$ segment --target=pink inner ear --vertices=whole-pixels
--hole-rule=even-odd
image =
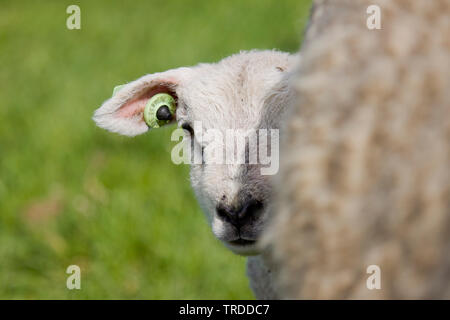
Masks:
[[[148,100],[154,95],[160,93],[167,93],[173,96],[177,100],[175,93],[171,89],[169,84],[160,84],[150,89],[143,94],[139,97],[128,102],[121,106],[117,111],[116,115],[121,118],[129,118],[134,117],[141,114],[142,116],[142,122],[143,120],[143,112],[146,104]]]

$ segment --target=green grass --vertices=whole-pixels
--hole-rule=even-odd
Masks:
[[[95,127],[91,117],[94,110],[111,95],[114,86],[137,78],[145,74],[200,62],[212,62],[241,50],[256,48],[276,48],[292,52],[298,49],[310,1],[291,0],[173,1],[4,1],[0,6],[0,299],[238,299],[253,298],[245,273],[245,259],[229,252],[212,234],[196,202],[188,180],[188,167],[174,165],[170,160],[170,134],[173,128],[165,128],[131,139],[112,134]],[[82,271],[81,290],[67,290],[65,269],[72,264],[80,265]],[[67,30],[66,25],[66,6],[77,3],[81,8],[81,30]]]

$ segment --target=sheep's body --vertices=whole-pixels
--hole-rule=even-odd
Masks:
[[[287,124],[286,147],[282,148],[277,200],[277,214],[265,241],[271,244],[271,258],[282,298],[450,298],[450,19],[450,0],[336,0],[332,1],[316,1],[311,20],[301,52],[302,64],[297,83],[298,102]],[[381,8],[381,30],[369,30],[366,26],[366,8],[373,3]],[[378,265],[381,271],[381,290],[367,290],[366,281],[369,276],[366,271],[368,265]]]

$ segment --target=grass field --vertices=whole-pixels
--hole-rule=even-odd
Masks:
[[[298,49],[302,31],[311,1],[292,0],[216,1],[10,1],[2,0],[0,7],[0,299],[240,299],[253,298],[245,273],[245,259],[229,252],[212,234],[190,188],[187,167],[174,165],[170,160],[170,134],[173,128],[165,128],[131,139],[112,134],[95,127],[91,117],[94,110],[111,95],[113,86],[133,80],[145,74],[200,62],[212,62],[241,50],[256,48],[275,48],[292,52]],[[66,268],[73,263],[81,267],[81,290],[67,290],[66,285]],[[67,30],[66,25],[66,7],[77,3],[81,9],[81,30]]]

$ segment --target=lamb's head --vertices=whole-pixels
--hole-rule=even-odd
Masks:
[[[278,158],[272,157],[278,153],[278,144],[274,147],[271,142],[278,143],[277,129],[291,97],[288,78],[296,60],[294,56],[276,51],[251,51],[234,55],[214,64],[201,64],[194,67],[179,68],[160,73],[151,74],[127,84],[95,112],[94,119],[99,126],[108,130],[122,134],[132,136],[145,133],[149,128],[144,120],[143,113],[147,100],[158,93],[168,93],[176,99],[176,110],[173,118],[184,131],[185,138],[192,141],[191,145],[203,155],[200,161],[191,164],[191,181],[199,202],[207,217],[214,234],[236,253],[247,255],[258,253],[256,242],[266,222],[268,201],[271,193],[270,176],[278,170]],[[249,140],[256,137],[258,142],[264,140],[269,142],[270,157],[273,163],[263,164],[251,156],[257,153],[260,144],[254,145]],[[237,141],[244,141],[244,148],[239,148]],[[228,159],[227,155],[232,155],[234,159]],[[240,133],[243,140],[237,137]]]

